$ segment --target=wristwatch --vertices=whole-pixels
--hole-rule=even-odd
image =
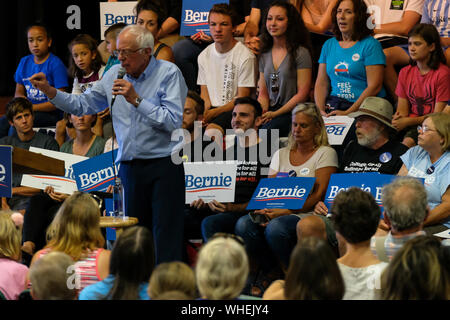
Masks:
[[[142,97],[138,96],[135,101],[135,107],[137,108],[142,101],[144,99]]]

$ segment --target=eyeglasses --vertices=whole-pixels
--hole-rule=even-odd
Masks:
[[[230,238],[235,240],[240,244],[243,246],[245,246],[245,242],[244,241],[240,236],[233,234],[221,232],[216,232],[210,239],[210,240],[218,238]]]
[[[103,203],[103,199],[96,195],[91,193],[88,193],[96,202],[97,203],[100,210],[101,210]]]
[[[126,58],[131,54],[135,53],[140,50],[145,49],[143,48],[139,48],[135,50],[125,49],[118,50],[114,50],[113,53],[115,57],[119,57],[119,55],[122,55],[122,57]]]
[[[424,126],[420,126],[420,124],[417,128],[417,131],[420,133],[421,132],[425,134],[426,132],[431,131],[437,131],[429,128],[430,127]]]

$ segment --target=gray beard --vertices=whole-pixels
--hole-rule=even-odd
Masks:
[[[381,134],[381,132],[379,129],[375,129],[373,133],[371,134],[366,135],[363,137],[357,137],[358,143],[359,144],[362,146],[367,147],[369,147],[375,143],[379,138]]]

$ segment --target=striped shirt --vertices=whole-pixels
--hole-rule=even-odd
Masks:
[[[87,256],[75,262],[75,272],[78,278],[77,278],[75,283],[77,284],[78,280],[80,285],[77,289],[81,290],[90,285],[102,280],[99,274],[98,267],[98,260],[101,253],[104,249],[103,248],[99,248],[92,251],[88,250]],[[40,253],[39,258],[51,252],[51,248],[44,248]]]
[[[425,23],[432,24],[436,27],[439,33],[440,37],[450,37],[450,25],[449,21],[450,7],[450,1],[446,0],[425,0],[423,8],[423,15],[422,13],[421,23]]]
[[[427,234],[423,231],[418,231],[410,234],[402,235],[392,235],[390,231],[385,238],[384,245],[385,253],[390,262],[397,251],[409,240],[418,236]],[[376,247],[376,238],[375,236],[371,238],[370,246],[372,253],[380,259],[382,258],[378,254]]]

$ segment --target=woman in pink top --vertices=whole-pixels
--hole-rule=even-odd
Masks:
[[[0,291],[7,300],[17,300],[20,293],[25,289],[26,281],[26,276],[28,272],[28,268],[24,265],[18,262],[21,258],[21,234],[11,217],[11,213],[0,212]]]
[[[446,59],[440,43],[440,37],[436,28],[430,24],[419,24],[412,29],[409,35],[408,44],[411,59],[411,63],[400,71],[399,78],[396,89],[396,94],[398,98],[397,112],[393,115],[392,125],[399,131],[403,130],[404,136],[403,143],[409,147],[416,146],[418,137],[417,126],[423,123],[425,115],[432,113],[443,112],[450,112],[447,103],[450,99],[450,70],[446,65]]]
[[[72,257],[75,262],[75,269],[76,275],[73,280],[74,288],[80,290],[89,285],[102,280],[107,277],[109,270],[110,251],[102,249],[105,241],[101,233],[99,224],[100,216],[100,210],[98,204],[88,193],[76,192],[67,198],[57,213],[47,232],[47,237],[49,240],[45,248],[37,252],[32,259],[30,267],[38,259],[44,255],[52,251],[60,251],[65,253]]]

